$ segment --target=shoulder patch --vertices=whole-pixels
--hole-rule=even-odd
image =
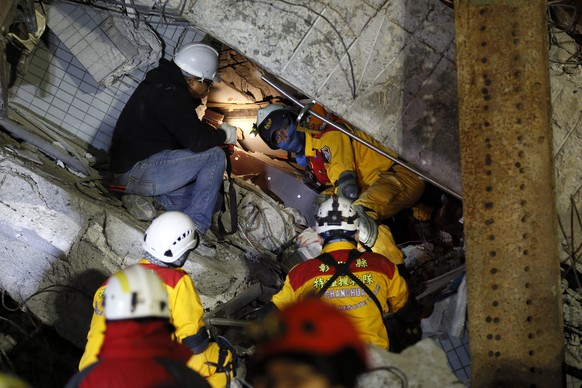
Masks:
[[[330,163],[332,158],[332,154],[330,149],[329,146],[325,145],[321,150],[322,157],[325,163]]]
[[[102,316],[104,315],[104,302],[106,290],[106,286],[102,286],[96,293],[97,294],[93,305],[95,315]]]

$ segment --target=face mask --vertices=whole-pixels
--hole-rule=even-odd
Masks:
[[[283,142],[279,143],[277,146],[280,148],[285,150],[289,152],[302,153],[304,149],[305,135],[303,132],[296,132],[296,126],[295,122],[291,122],[288,130],[287,139]]]
[[[309,161],[307,157],[303,154],[301,154],[297,153],[295,156],[296,163],[305,168],[307,168],[309,164]]]

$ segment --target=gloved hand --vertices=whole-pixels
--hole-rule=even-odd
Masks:
[[[320,243],[319,239],[319,235],[313,228],[309,227],[310,228],[307,228],[298,235],[297,240],[296,242],[298,247],[304,247],[309,245],[313,243]]]
[[[364,245],[370,248],[374,245],[377,239],[378,235],[378,225],[375,220],[365,213],[361,205],[356,205],[355,209],[359,216],[359,225],[358,229],[359,233],[359,241]]]
[[[337,182],[338,188],[338,195],[339,195],[351,201],[353,201],[358,198],[360,189],[358,185],[356,172],[351,171],[345,171],[341,173]]]
[[[224,123],[220,124],[219,129],[221,129],[225,132],[226,136],[226,141],[225,139],[224,144],[236,144],[237,140],[237,128],[227,123],[223,122]]]

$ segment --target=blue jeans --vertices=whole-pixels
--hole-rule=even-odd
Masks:
[[[182,211],[190,216],[200,233],[204,234],[210,227],[214,210],[220,191],[226,166],[226,159],[224,151],[219,147],[215,147],[203,152],[194,152],[188,149],[174,150],[165,150],[137,163],[126,173],[115,178],[116,183],[126,186],[125,193],[143,196],[150,196],[167,211],[174,210]]]

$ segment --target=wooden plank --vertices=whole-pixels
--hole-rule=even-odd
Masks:
[[[509,386],[514,387],[557,387],[562,385],[561,369],[563,356],[563,328],[554,185],[547,25],[545,0],[519,0],[509,1],[457,0],[455,10],[461,156],[464,209],[470,350],[473,387]]]

